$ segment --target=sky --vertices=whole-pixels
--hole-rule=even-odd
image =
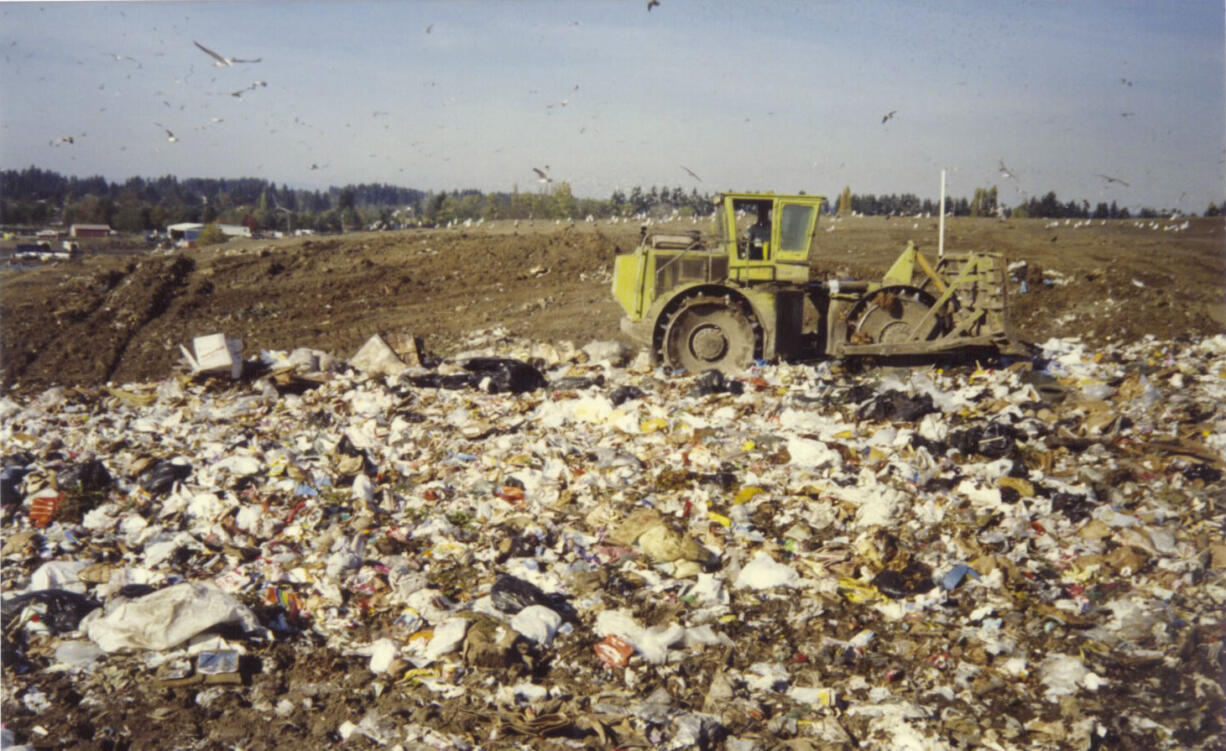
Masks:
[[[575,195],[601,198],[633,186],[819,193],[911,193],[935,200],[944,168],[949,196],[962,197],[994,184],[1005,206],[1054,190],[1060,199],[1199,211],[1226,198],[1226,7],[1221,0],[884,1],[872,0],[661,0],[649,10],[646,0],[407,2],[0,2],[0,168],[38,167],[81,177],[255,177],[310,190],[352,183],[387,183],[426,190],[539,190],[534,167],[570,184]],[[229,59],[255,61],[219,66],[197,43]]]

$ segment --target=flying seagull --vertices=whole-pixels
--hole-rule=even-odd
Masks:
[[[999,169],[1000,174],[1007,179],[1017,180],[1016,176],[1007,168],[1002,159],[1001,158]]]
[[[195,41],[193,43],[202,51],[214,59],[214,65],[217,67],[231,67],[236,64],[252,63],[256,63],[260,62],[262,58],[245,59],[225,57]]]
[[[1129,183],[1121,179],[1112,177],[1104,174],[1096,175],[1105,180],[1107,184],[1114,183],[1120,183],[1126,187],[1130,187]]]
[[[137,64],[138,68],[143,67],[143,66],[136,58],[129,56],[112,53],[107,53],[115,62],[127,61],[131,61]]]
[[[1126,86],[1131,87],[1133,86],[1133,81],[1129,80],[1125,78],[1121,77],[1120,80],[1121,83]]]
[[[650,0],[647,4],[647,9],[649,13],[654,7],[658,7],[660,4],[660,0]]]
[[[552,183],[552,178],[545,172],[538,168],[534,167],[532,169],[537,175],[540,183]]]
[[[891,111],[883,116],[881,122],[883,124],[894,117],[898,111]]]
[[[702,182],[702,179],[694,172],[684,165],[679,165],[683,170],[697,181]]]
[[[237,98],[239,98],[245,93],[256,89],[260,87],[266,87],[268,84],[264,81],[257,81],[244,88],[229,92],[230,96]]]
[[[178,139],[173,132],[160,123],[155,123],[155,125],[162,128],[165,132],[167,136],[167,140],[172,143],[177,142]]]

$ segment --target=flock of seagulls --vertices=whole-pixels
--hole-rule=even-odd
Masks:
[[[234,57],[222,54],[193,39],[193,45],[209,58],[214,68],[232,68],[239,65],[256,64],[262,62],[262,57]],[[265,80],[257,80],[246,86],[229,91],[210,92],[238,99],[251,92],[269,86]],[[138,69],[143,67],[142,62],[133,56],[110,52],[105,54],[115,63],[133,63]],[[543,185],[550,185],[555,179],[549,174],[550,166],[546,164],[543,169],[538,167],[531,168],[537,179]],[[1100,173],[1095,176],[1104,181],[1105,186],[1116,184],[1130,188],[1130,183],[1124,179]],[[999,162],[999,174],[1004,179],[1020,182],[1015,172],[1005,165],[1002,157]],[[48,142],[53,147],[70,146],[76,142],[76,137],[69,135]],[[164,131],[167,142],[176,143],[180,138],[163,123],[153,123]],[[890,110],[881,116],[880,123],[884,126],[899,114],[899,110]],[[547,110],[555,107],[566,108],[570,102],[568,98],[562,98],[554,103],[545,105]],[[678,165],[686,174],[698,182],[704,182],[700,176],[685,165]],[[661,5],[661,0],[647,0],[647,12]],[[1135,82],[1120,76],[1119,84],[1131,88]],[[328,166],[310,163],[309,170],[323,170]],[[424,27],[424,32],[429,35],[435,26],[432,22]],[[195,72],[193,66],[187,76],[177,83],[186,84],[188,78]],[[390,113],[376,110],[372,117],[386,116]],[[224,120],[220,117],[213,117],[211,122],[217,124]],[[1120,117],[1131,117],[1133,112],[1123,112]],[[571,92],[577,92],[580,86],[576,83]],[[306,125],[295,118],[295,124]],[[580,134],[586,131],[585,126],[579,130]],[[164,101],[165,106],[170,106],[169,102]],[[195,128],[200,130],[208,125]]]

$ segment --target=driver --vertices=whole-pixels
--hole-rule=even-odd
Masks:
[[[758,213],[757,222],[749,228],[747,235],[749,242],[749,257],[753,260],[760,260],[765,258],[765,246],[769,243],[771,231],[770,224],[770,216],[771,210],[769,204],[761,202],[758,206]]]

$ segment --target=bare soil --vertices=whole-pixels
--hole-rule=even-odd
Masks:
[[[501,222],[474,228],[401,231],[267,241],[247,240],[167,255],[110,252],[22,271],[0,271],[0,336],[5,390],[153,380],[165,377],[180,358],[178,347],[198,335],[219,332],[243,339],[248,356],[263,349],[317,348],[348,358],[375,332],[410,332],[424,337],[428,350],[446,356],[462,333],[501,324],[512,333],[544,341],[616,339],[621,312],[608,290],[614,254],[634,247],[640,230],[634,224],[526,222]],[[1171,231],[1183,222],[1122,220],[1092,223],[957,218],[947,222],[946,249],[995,251],[1030,264],[1030,284],[1011,286],[1010,312],[1020,338],[1037,343],[1053,336],[1078,336],[1090,343],[1204,335],[1226,331],[1226,222],[1220,219],[1190,219],[1186,230]],[[873,218],[826,220],[813,261],[815,277],[872,279],[881,275],[909,240],[930,256],[937,253],[937,220]],[[1046,270],[1051,284],[1038,283]]]

